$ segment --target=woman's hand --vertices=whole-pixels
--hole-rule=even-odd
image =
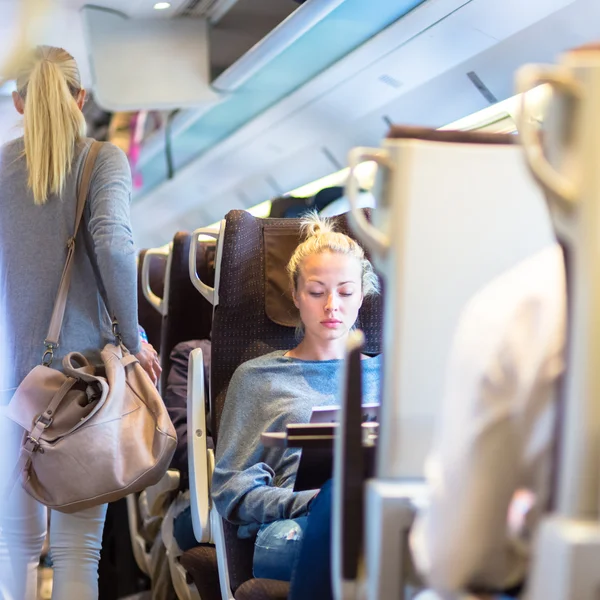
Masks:
[[[527,524],[527,516],[534,506],[536,501],[536,497],[530,490],[524,489],[519,489],[514,494],[509,508],[508,517],[508,527],[512,535],[517,536],[524,531]]]
[[[152,345],[142,340],[142,348],[135,356],[138,360],[140,364],[149,376],[153,384],[157,385],[159,377],[162,371],[158,358],[157,352],[155,350]]]

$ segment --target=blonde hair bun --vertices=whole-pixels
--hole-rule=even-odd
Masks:
[[[323,235],[336,232],[332,221],[328,218],[319,216],[317,212],[313,210],[306,214],[301,220],[301,232],[304,237],[307,238],[314,236]]]
[[[333,220],[319,216],[316,211],[312,211],[301,219],[301,232],[305,239],[298,245],[287,266],[291,287],[296,290],[302,263],[307,256],[327,252],[336,253],[351,256],[357,260],[361,266],[362,275],[361,279],[363,296],[367,297],[379,293],[379,282],[370,262],[365,256],[363,249],[356,241],[344,233],[336,231]]]

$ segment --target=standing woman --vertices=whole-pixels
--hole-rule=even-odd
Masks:
[[[93,140],[85,137],[85,121],[81,111],[85,98],[76,61],[62,48],[39,46],[17,76],[17,92],[12,93],[15,107],[24,118],[24,136],[0,147],[0,305],[7,328],[4,337],[9,363],[0,382],[0,419],[9,436],[2,440],[2,478],[5,482],[16,463],[23,430],[6,420],[2,414],[17,386],[32,368],[40,364],[46,335],[66,255],[66,245],[74,226],[78,184],[85,158]],[[143,345],[137,328],[136,267],[129,212],[131,176],[126,156],[115,145],[103,144],[96,161],[83,220],[77,239],[74,267],[59,348],[55,351],[54,364],[57,368],[68,351],[81,351],[91,362],[99,363],[99,349],[112,340],[111,321],[99,293],[91,260],[97,264],[111,307],[120,325],[123,342],[155,381],[158,368],[154,349]],[[50,545],[54,566],[53,600],[95,600],[98,595],[97,574],[106,504],[72,514],[53,512],[51,519]],[[8,590],[11,600],[36,600],[37,568],[46,531],[47,509],[30,496],[17,484],[0,512],[0,589]]]

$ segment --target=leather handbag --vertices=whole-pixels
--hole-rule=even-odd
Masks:
[[[74,232],[67,244],[67,256],[53,311],[41,365],[34,367],[21,382],[7,407],[7,416],[21,426],[25,431],[14,479],[20,478],[23,488],[37,500],[52,509],[67,513],[75,512],[97,505],[113,501],[157,483],[167,471],[176,447],[176,433],[158,391],[135,357],[121,343],[116,322],[113,328],[116,342],[107,344],[101,352],[102,367],[92,366],[82,354],[73,351],[64,357],[61,371],[51,367],[53,352],[58,346],[71,276],[76,237],[83,214],[93,168],[101,143],[93,142],[86,158],[79,188]],[[107,300],[97,268],[92,261],[101,295]]]

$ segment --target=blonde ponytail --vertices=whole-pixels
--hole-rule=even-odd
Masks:
[[[61,48],[42,46],[37,48],[27,67],[22,70],[17,82],[18,92],[25,101],[24,108],[24,130],[25,154],[28,171],[28,184],[32,191],[36,205],[43,205],[50,194],[60,195],[72,165],[76,142],[85,135],[85,120],[76,100],[81,88],[79,71],[73,57]]]
[[[298,280],[302,263],[307,256],[326,252],[342,254],[354,257],[361,264],[362,278],[362,294],[366,297],[379,293],[379,285],[377,277],[361,246],[354,240],[345,234],[336,231],[331,220],[320,216],[313,210],[302,219],[301,232],[306,238],[296,249],[287,266],[288,275],[293,289],[297,290]]]

